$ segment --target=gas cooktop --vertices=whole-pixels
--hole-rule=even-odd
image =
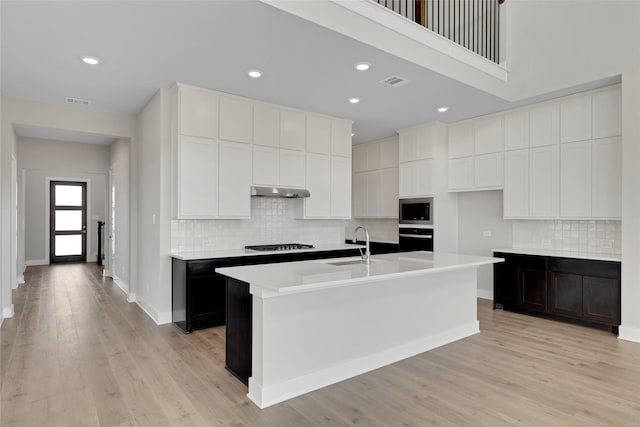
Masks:
[[[283,244],[258,245],[245,246],[245,250],[250,251],[281,251],[303,249],[310,249],[315,247],[313,245],[294,243],[287,243]]]

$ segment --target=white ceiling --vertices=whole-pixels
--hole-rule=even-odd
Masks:
[[[257,1],[170,1],[148,2],[1,1],[1,64],[2,90],[5,95],[63,104],[66,96],[92,100],[90,108],[132,114],[138,113],[157,90],[178,81],[271,102],[354,120],[354,142],[364,142],[393,135],[395,129],[437,120],[450,122],[506,109],[515,105],[483,92]],[[412,83],[396,88],[384,86],[379,81],[394,74],[410,79]],[[81,55],[97,56],[104,61],[98,66],[90,67],[80,61]],[[355,71],[353,64],[361,60],[373,63],[372,69],[363,73]],[[261,79],[253,80],[245,72],[255,67],[266,73]],[[443,105],[451,107],[446,114],[437,113],[436,108]],[[346,100],[355,96],[362,100],[354,106]]]

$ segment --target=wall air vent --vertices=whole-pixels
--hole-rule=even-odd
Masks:
[[[91,105],[91,101],[89,100],[82,99],[69,97],[66,97],[65,100],[66,103],[70,104],[87,106]]]
[[[408,79],[395,75],[388,77],[380,81],[380,83],[393,87],[397,87],[410,83],[410,79],[409,81]]]

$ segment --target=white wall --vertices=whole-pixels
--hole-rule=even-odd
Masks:
[[[492,256],[492,249],[504,247],[511,247],[512,241],[512,225],[510,221],[503,219],[503,206],[502,191],[484,191],[476,192],[460,193],[458,197],[458,244],[460,253],[483,256]],[[478,274],[478,297],[493,299],[493,265],[479,267]],[[490,232],[491,236],[485,236],[483,232]]]
[[[105,241],[104,245],[105,257],[108,261],[108,273],[125,292],[129,294],[130,272],[130,242],[131,238],[130,215],[131,211],[130,194],[130,144],[129,140],[120,139],[113,142],[110,147],[110,160],[109,181],[107,192],[109,202],[107,206],[107,218],[109,219],[105,225]],[[111,228],[112,223],[115,227]]]

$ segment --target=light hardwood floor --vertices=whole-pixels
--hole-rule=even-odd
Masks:
[[[426,426],[490,426],[513,425],[550,426],[640,426],[640,344],[621,341],[607,332],[494,310],[489,301],[479,300],[480,334],[260,411],[246,397],[246,388],[224,370],[224,327],[212,328],[185,335],[171,325],[157,326],[134,304],[127,303],[124,295],[110,279],[103,279],[95,263],[29,267],[25,275],[26,283],[14,292],[15,318],[5,320],[1,330],[1,426],[188,426]]]

